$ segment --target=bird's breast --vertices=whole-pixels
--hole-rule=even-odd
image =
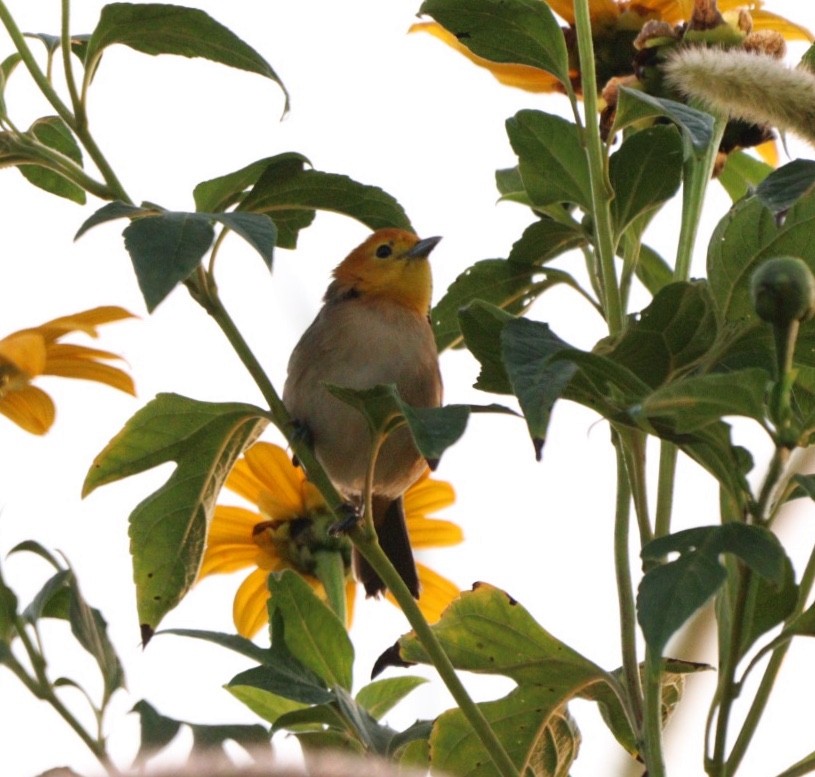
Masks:
[[[426,319],[403,307],[386,301],[356,298],[327,304],[303,336],[292,354],[283,399],[291,415],[307,424],[313,437],[316,454],[336,485],[347,493],[361,493],[363,486],[370,448],[370,436],[365,420],[359,412],[332,396],[322,384],[327,383],[362,390],[380,384],[395,384],[402,398],[415,407],[434,407],[441,404],[442,392],[437,353],[431,327]],[[418,478],[425,466],[406,429],[399,429],[388,438],[377,462],[375,491],[388,496],[398,496]]]

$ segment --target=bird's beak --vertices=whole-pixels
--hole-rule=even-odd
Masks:
[[[411,249],[406,252],[405,256],[409,259],[425,259],[442,238],[439,236],[435,236],[419,240]]]

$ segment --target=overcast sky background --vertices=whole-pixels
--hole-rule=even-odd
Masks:
[[[503,121],[523,107],[568,114],[565,98],[529,94],[508,88],[428,36],[406,34],[419,0],[306,0],[265,2],[195,2],[264,55],[292,93],[291,111],[282,122],[283,97],[274,82],[199,60],[145,56],[119,46],[107,51],[91,91],[90,114],[94,134],[132,197],[179,210],[193,209],[192,188],[197,183],[282,151],[301,151],[320,170],[342,173],[387,190],[402,203],[420,236],[444,235],[432,258],[437,300],[456,276],[477,259],[503,257],[532,218],[526,208],[497,200],[493,171],[515,164]],[[181,288],[147,316],[116,224],[103,226],[72,243],[77,227],[101,202],[79,207],[33,188],[13,169],[0,174],[0,252],[5,270],[0,288],[0,335],[65,314],[105,304],[123,305],[141,318],[103,327],[99,347],[125,355],[138,387],[137,400],[93,383],[42,379],[58,406],[57,422],[46,438],[35,438],[0,418],[0,554],[29,537],[67,554],[91,603],[103,611],[127,672],[128,692],[117,694],[109,721],[112,752],[124,768],[137,747],[137,718],[125,713],[142,697],[168,716],[200,722],[256,722],[254,716],[221,688],[247,662],[216,647],[175,637],[157,637],[145,652],[140,649],[128,549],[127,518],[133,507],[167,478],[169,467],[101,489],[82,502],[78,495],[90,461],[132,414],[159,392],[172,391],[202,400],[262,402],[262,397],[215,326]],[[608,670],[620,665],[612,553],[614,464],[607,426],[581,407],[563,404],[557,407],[542,463],[536,463],[523,421],[502,416],[474,418],[464,439],[445,454],[436,475],[455,484],[458,503],[441,515],[464,526],[466,543],[420,557],[464,588],[481,579],[508,590],[552,633]],[[368,233],[365,227],[344,217],[319,213],[313,226],[301,233],[297,252],[278,250],[271,278],[257,255],[235,238],[228,238],[219,260],[219,282],[225,302],[277,386],[282,387],[288,353],[317,310],[332,267]],[[21,691],[8,672],[0,671],[0,772],[6,777],[29,777],[58,764],[97,774],[93,758],[52,711]],[[742,773],[746,777],[768,777],[814,748],[810,715],[791,711],[813,698],[812,646],[795,643],[782,674],[783,698],[773,703]],[[713,674],[691,679],[688,701],[669,730],[669,761],[683,777],[701,776],[701,733],[706,707],[693,706],[692,698],[709,699]],[[240,576],[207,579],[162,625],[232,631],[231,602]],[[356,681],[364,685],[374,658],[408,628],[400,613],[385,602],[359,602],[353,633],[358,653]],[[590,348],[605,328],[573,292],[554,290],[537,303],[532,314],[579,347]],[[585,740],[573,777],[618,774],[625,761],[590,703],[573,704]],[[716,487],[696,466],[681,461],[675,528],[714,522],[718,518]],[[65,637],[61,624],[43,628],[54,675],[80,676],[95,691],[99,686],[88,661]],[[442,355],[447,402],[489,402],[494,398],[471,390],[478,364],[466,353]],[[20,67],[8,86],[7,103],[19,127],[49,113]],[[414,693],[389,719],[398,728],[450,706],[445,691],[434,682]],[[25,603],[51,570],[35,558],[3,559],[4,574]],[[25,31],[57,33],[59,4],[12,0],[7,4]],[[781,533],[795,537],[792,560],[800,574],[815,536],[811,502],[783,523]],[[675,208],[657,217],[651,240],[671,258],[679,225]],[[703,274],[706,237],[729,203],[714,183],[694,271]],[[91,32],[103,3],[84,0],[73,9],[73,32]],[[780,0],[766,5],[815,29],[812,5]],[[504,680],[477,682],[479,700],[503,695],[512,685]],[[700,646],[686,659],[714,661],[712,648]],[[0,59],[12,51],[9,40],[0,32]],[[761,438],[748,428],[738,434],[750,445]],[[794,154],[812,157],[811,150],[791,142]],[[264,439],[282,442],[271,428]]]

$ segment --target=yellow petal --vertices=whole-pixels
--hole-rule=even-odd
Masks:
[[[42,373],[46,363],[46,348],[44,339],[39,333],[24,331],[11,334],[0,341],[0,361],[7,362],[29,377],[33,377]]]
[[[238,543],[253,545],[252,536],[254,527],[264,519],[259,514],[241,507],[222,505],[218,504],[215,509],[214,515],[208,531],[208,544],[215,544],[222,542],[233,544]]]
[[[779,162],[779,154],[777,144],[775,140],[769,140],[755,147],[755,149],[765,162],[773,167],[777,167]]]
[[[208,546],[199,572],[198,579],[214,574],[230,573],[250,567],[260,568],[257,563],[258,547],[241,544],[231,544],[223,543],[216,546]]]
[[[758,10],[753,10],[751,14],[753,21],[753,29],[758,30],[763,29],[776,31],[782,35],[786,40],[801,40],[813,42],[813,34],[806,28],[790,20],[768,11]]]
[[[462,530],[458,525],[450,521],[420,517],[408,517],[406,521],[411,545],[417,548],[429,548],[449,546],[461,543],[464,538]]]
[[[226,487],[251,502],[257,505],[259,501],[261,492],[264,490],[264,486],[252,472],[245,460],[241,457],[233,466],[225,482]]]
[[[253,475],[263,484],[264,488],[261,492],[257,504],[265,514],[274,519],[284,519],[303,515],[305,508],[303,502],[303,492],[301,486],[303,478],[302,472],[292,464],[288,454],[281,447],[268,443],[257,443],[245,452],[244,458]]]
[[[82,331],[93,337],[97,336],[96,326],[128,318],[136,318],[133,314],[118,306],[101,306],[95,308],[55,319],[45,323],[36,328],[47,340],[52,341],[71,331]]]
[[[346,623],[346,629],[350,628],[352,624],[354,615],[357,590],[356,580],[352,578],[349,578],[346,584],[346,612],[347,616]]]
[[[43,374],[100,382],[135,396],[135,389],[132,378],[121,369],[96,361],[97,358],[106,359],[119,359],[117,355],[82,346],[63,344],[53,344],[48,347],[46,366]]]
[[[644,11],[649,11],[655,14],[662,20],[673,24],[690,19],[692,14],[694,5],[693,0],[641,0],[637,6]],[[718,3],[720,10],[726,10],[727,0]],[[736,6],[743,5],[743,0],[737,0]]]
[[[267,586],[268,571],[258,569],[251,572],[238,588],[233,604],[233,621],[239,634],[251,640],[268,621],[267,602],[270,596]]]
[[[28,432],[40,435],[48,431],[53,423],[55,416],[55,408],[52,400],[45,392],[34,386],[30,385],[21,390],[11,391],[0,398],[0,413]]]
[[[528,65],[501,63],[492,62],[475,54],[469,49],[458,41],[457,37],[436,22],[422,22],[414,24],[409,28],[410,32],[426,32],[441,40],[466,57],[475,64],[488,70],[501,83],[535,93],[544,92],[563,91],[559,81],[550,73]]]
[[[620,8],[615,0],[589,0],[589,11],[591,20],[605,22],[612,21],[620,15]],[[575,24],[574,8],[574,4],[573,0],[547,0],[547,3],[554,12],[570,25]],[[649,0],[641,0],[638,4],[640,6],[649,7]]]
[[[432,623],[438,621],[445,608],[460,595],[460,590],[450,581],[424,565],[417,563],[417,569],[420,582],[420,596],[418,602],[418,606],[427,620]],[[386,592],[385,596],[391,603],[396,604],[390,592]]]
[[[423,477],[407,490],[404,496],[404,509],[407,516],[414,514],[426,515],[452,505],[455,501],[455,492],[451,484],[445,481],[436,480],[428,477]]]

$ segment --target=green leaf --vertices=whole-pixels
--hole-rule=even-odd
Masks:
[[[710,114],[669,99],[655,97],[643,92],[625,87],[620,88],[612,133],[643,120],[666,117],[676,124],[690,143],[697,155],[701,155],[713,140],[714,119]]]
[[[233,741],[248,751],[257,754],[263,749],[270,749],[269,733],[265,727],[259,725],[231,724],[219,724],[211,725],[192,723],[185,723],[191,729],[193,736],[193,751],[198,752],[202,751],[209,752],[211,759],[213,749],[219,749],[223,751],[224,757],[228,756],[223,746],[229,741]]]
[[[513,316],[498,307],[476,300],[459,312],[460,326],[467,347],[480,363],[481,369],[475,387],[483,391],[501,394],[512,394],[513,390],[501,356],[501,333],[506,322],[512,320]]]
[[[130,534],[139,618],[147,641],[160,621],[183,597],[196,578],[204,549],[207,529],[221,486],[236,459],[267,424],[263,411],[250,405],[235,403],[206,403],[172,394],[161,394],[134,415],[95,459],[83,485],[83,496],[102,485],[175,461],[178,466],[165,484],[136,507],[130,517]]]
[[[168,634],[202,640],[223,647],[253,660],[259,663],[268,664],[281,659],[273,649],[262,648],[250,640],[236,634],[228,634],[203,630],[191,629],[165,629],[156,633],[156,636]]]
[[[656,125],[637,132],[626,138],[618,151],[611,155],[609,162],[609,175],[615,196],[612,202],[612,214],[617,235],[622,235],[634,221],[647,214],[651,214],[676,193],[682,178],[683,160],[683,147],[678,131],[672,126]]]
[[[646,398],[632,413],[632,417],[639,419],[649,419],[646,427],[658,419],[662,423],[669,423],[673,431],[680,434],[693,432],[726,416],[744,416],[762,422],[766,415],[766,394],[770,375],[762,369],[746,369],[734,372],[702,375],[682,379],[657,389]]]
[[[799,589],[794,580],[794,572],[791,562],[785,557],[784,562],[784,583],[780,586],[760,575],[751,576],[745,606],[744,627],[742,631],[739,655],[744,656],[755,642],[763,635],[784,621],[794,610],[798,600]]]
[[[558,775],[565,775],[576,753],[578,737],[564,717],[563,705],[594,683],[614,683],[608,674],[550,634],[534,621],[526,609],[501,590],[480,583],[470,592],[465,592],[448,607],[441,619],[432,628],[456,668],[479,673],[506,675],[518,683],[518,687],[500,700],[479,704],[480,708],[520,770],[531,763],[556,763]],[[443,713],[436,721],[431,738],[432,767],[442,772],[478,777],[495,774],[490,757],[460,711],[455,709]],[[416,636],[412,633],[401,638],[398,644],[402,660],[428,663],[429,659]]]
[[[726,571],[716,558],[706,552],[688,553],[673,562],[656,567],[647,572],[640,584],[637,599],[638,619],[647,643],[654,652],[661,655],[669,639],[718,589],[726,579]]]
[[[57,573],[50,577],[35,595],[21,614],[24,619],[33,624],[42,617],[52,617],[67,620],[69,616],[70,601],[71,597],[68,583],[72,574],[70,570],[60,569]]]
[[[130,255],[141,291],[149,312],[153,311],[156,307],[173,289],[196,269],[213,242],[214,232],[210,219],[202,214],[178,212],[163,212],[163,213],[134,220],[124,230],[125,247]]]
[[[284,623],[284,640],[289,652],[330,686],[350,690],[352,683],[353,647],[344,626],[330,608],[318,598],[311,587],[296,573],[289,569],[269,576],[269,588],[271,592],[270,607],[280,614]]]
[[[297,710],[303,709],[307,706],[259,688],[245,685],[227,685],[226,690],[235,698],[264,720],[273,725],[283,716]]]
[[[271,271],[274,250],[277,240],[277,230],[271,218],[264,214],[233,212],[229,213],[214,213],[206,214],[240,236],[259,253],[267,266]]]
[[[478,56],[494,62],[529,65],[549,72],[565,85],[569,85],[569,61],[563,32],[547,4],[535,0],[425,0],[418,13],[430,16],[455,35],[459,42]]]
[[[16,630],[16,621],[18,613],[18,600],[13,590],[9,588],[4,579],[1,568],[0,571],[0,646],[9,644]],[[4,653],[0,651],[0,664],[4,659]]]
[[[533,280],[540,272],[532,266],[502,259],[489,259],[476,262],[455,279],[444,296],[430,313],[437,345],[439,351],[459,345],[463,334],[459,317],[460,311],[471,303],[487,303],[514,315],[522,313],[536,297],[541,285]]]
[[[761,261],[772,257],[786,255],[799,257],[815,270],[815,243],[812,239],[812,224],[815,217],[815,191],[798,198],[779,227],[771,210],[764,206],[759,197],[751,197],[738,202],[715,228],[708,248],[707,269],[711,293],[715,302],[719,319],[724,321],[757,320],[750,297],[749,286],[751,276]]]
[[[667,263],[655,250],[645,244],[640,247],[639,258],[635,270],[636,276],[653,297],[663,288],[674,281],[672,268]]]
[[[392,431],[403,419],[410,430],[417,448],[422,456],[432,463],[438,461],[445,450],[461,437],[466,427],[470,409],[465,405],[451,405],[435,408],[415,408],[402,400],[394,384],[382,384],[366,389],[353,389],[325,383],[328,391],[337,398],[355,408],[363,414],[372,432],[378,434]]]
[[[724,166],[720,172],[717,179],[734,202],[753,192],[758,185],[775,169],[770,165],[741,150],[734,150],[729,153]]]
[[[520,238],[513,244],[509,257],[509,261],[529,265],[540,266],[570,250],[586,244],[586,235],[577,223],[563,223],[548,217],[541,217],[526,228]]]
[[[431,468],[435,468],[443,453],[463,436],[469,419],[470,409],[467,405],[448,405],[436,408],[414,408],[401,401],[402,412],[413,437],[417,448],[422,455],[430,464]]]
[[[603,721],[624,749],[634,757],[641,759],[637,738],[631,728],[628,715],[616,696],[610,693],[607,685],[595,685],[589,687],[583,697],[596,701]],[[664,727],[683,696],[685,675],[713,669],[711,665],[674,659],[664,659],[661,678],[661,720]],[[622,683],[624,677],[622,668],[619,668],[610,673]],[[644,665],[639,666],[642,677]]]
[[[519,168],[517,167],[496,170],[495,177],[496,183],[496,187],[501,195],[500,199],[504,201],[516,202],[531,207],[533,206],[527,194],[521,177]]]
[[[656,387],[670,380],[680,371],[692,364],[708,351],[716,338],[716,322],[710,295],[705,282],[673,283],[661,289],[650,303],[626,329],[622,337],[607,354],[610,359],[624,366],[649,386]]]
[[[815,160],[796,159],[783,166],[769,173],[757,188],[755,193],[758,199],[771,211],[776,215],[786,212],[802,197],[811,193],[815,185]]]
[[[113,201],[103,206],[96,211],[81,225],[74,238],[76,240],[83,236],[87,231],[94,227],[104,223],[122,218],[127,218],[131,219],[140,216],[156,215],[159,211],[153,208],[135,206],[121,201]]]
[[[135,760],[136,764],[142,764],[170,743],[175,738],[182,724],[178,721],[162,715],[145,700],[141,700],[134,705],[131,711],[138,714],[140,726],[140,745]]]
[[[0,63],[0,117],[7,117],[8,115],[5,100],[5,91],[9,78],[22,59],[19,53],[15,53],[10,55]]]
[[[170,54],[188,57],[201,57],[217,63],[255,73],[275,81],[284,92],[288,109],[288,93],[269,63],[256,51],[228,29],[201,10],[174,5],[153,3],[134,4],[126,3],[111,3],[102,9],[100,19],[89,40],[85,57],[85,68],[93,72],[105,48],[118,43],[149,55]]]
[[[509,379],[523,411],[538,457],[545,440],[553,405],[563,394],[577,369],[574,364],[564,361],[554,361],[551,356],[570,347],[550,330],[548,325],[523,318],[507,321],[501,332],[501,346],[503,359]]]
[[[365,747],[366,751],[384,756],[388,753],[393,731],[387,727],[379,724],[375,718],[369,714],[365,708],[358,704],[350,694],[340,689],[337,694],[337,700],[338,708],[345,720],[352,726],[357,738]]]
[[[326,688],[321,679],[286,651],[277,650],[275,655],[278,660],[242,672],[231,679],[227,686],[228,689],[240,687],[257,689],[300,704],[324,704],[334,700],[334,694]]]
[[[374,718],[379,720],[397,704],[417,687],[428,681],[424,678],[413,676],[401,676],[373,681],[360,689],[356,695],[356,702]]]
[[[574,203],[586,211],[591,211],[591,191],[587,158],[575,125],[560,117],[534,110],[522,110],[506,122],[507,132],[513,149],[519,159],[519,168],[524,187],[535,208],[563,202]]]
[[[32,151],[32,164],[22,164],[18,167],[22,175],[32,184],[48,192],[70,200],[79,204],[85,204],[86,198],[84,189],[52,168],[48,159],[44,157],[39,164],[36,152]],[[62,119],[56,116],[49,116],[37,120],[33,123],[26,134],[48,148],[57,152],[80,166],[82,165],[82,153],[80,147],[69,128]]]
[[[778,588],[784,585],[788,575],[788,560],[778,539],[765,528],[733,522],[718,526],[706,526],[685,530],[653,540],[642,549],[643,560],[659,560],[668,553],[679,552],[679,558],[655,567],[648,571],[641,582],[637,600],[638,618],[646,641],[653,650],[661,654],[668,640],[718,589],[728,575],[718,556],[727,551],[737,556],[755,572]]]
[[[316,209],[334,212],[354,218],[374,230],[385,227],[399,227],[411,230],[410,222],[403,209],[393,197],[377,187],[359,183],[346,176],[312,170],[303,170],[301,165],[292,163],[268,168],[259,178],[253,187],[240,203],[238,210],[269,214],[277,224],[281,213],[290,217],[292,211],[306,211],[306,216]]]
[[[309,161],[306,157],[295,152],[289,152],[258,160],[236,171],[200,183],[194,188],[193,193],[196,209],[201,212],[222,212],[239,203],[244,195],[254,186],[263,174],[271,170],[277,170],[279,174],[286,175],[302,172]]]
[[[67,581],[70,594],[68,616],[72,632],[79,643],[96,661],[103,679],[103,698],[101,706],[104,709],[113,693],[118,689],[124,687],[124,670],[107,633],[107,625],[99,610],[88,605],[81,593],[77,579],[73,571]]]
[[[807,496],[815,501],[815,474],[810,475],[796,474],[791,478],[797,485],[796,491],[790,496],[791,499],[796,497]]]

